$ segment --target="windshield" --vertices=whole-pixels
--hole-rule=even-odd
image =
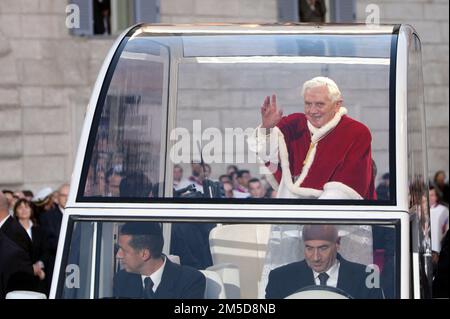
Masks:
[[[158,36],[142,33],[124,41],[104,84],[91,131],[77,201],[125,201],[156,202],[173,201],[204,202],[211,198],[220,202],[259,203],[278,201],[293,203],[305,202],[323,204],[330,200],[353,200],[382,204],[392,203],[396,186],[389,182],[395,169],[392,153],[394,105],[390,105],[391,78],[394,71],[391,61],[392,34],[257,35],[198,35]]]

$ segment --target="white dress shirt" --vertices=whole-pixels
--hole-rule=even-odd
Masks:
[[[179,181],[175,181],[174,179],[173,186],[176,191],[177,190],[184,188],[190,185],[191,184],[188,179],[183,179]]]
[[[445,229],[449,219],[449,211],[447,207],[443,205],[438,204],[430,208],[430,218],[431,238],[431,242],[432,250],[439,253],[441,249],[441,242],[445,234]]]
[[[337,286],[339,270],[340,264],[339,260],[336,259],[336,260],[333,266],[328,269],[329,270],[325,272],[329,277],[326,283],[327,286],[335,287],[336,288]],[[320,281],[318,277],[320,273],[316,272],[313,270],[314,279],[316,285],[320,285]]]
[[[142,283],[142,284],[145,289],[145,285],[144,282],[145,278],[150,277],[153,283],[153,287],[152,288],[153,292],[156,292],[157,289],[160,283],[161,283],[162,275],[163,274],[166,263],[166,257],[164,257],[164,262],[162,266],[159,269],[149,276],[141,275]]]
[[[29,222],[29,227],[27,228],[24,227],[27,233],[31,240],[32,240],[32,230],[33,224],[31,220]]]

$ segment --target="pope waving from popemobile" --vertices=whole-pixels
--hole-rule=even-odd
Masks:
[[[359,199],[376,199],[372,162],[371,147],[371,133],[366,126],[346,115],[348,110],[343,106],[343,100],[340,90],[334,81],[326,77],[316,77],[303,83],[302,93],[304,100],[304,113],[295,113],[284,117],[276,102],[276,94],[266,97],[261,108],[262,125],[258,126],[249,140],[250,148],[256,152],[259,159],[264,164],[263,168],[270,184],[277,190],[277,198]]]

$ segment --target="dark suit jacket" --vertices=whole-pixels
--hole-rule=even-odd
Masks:
[[[269,274],[269,280],[266,289],[266,298],[271,299],[279,299],[284,298],[307,286],[315,285],[313,271],[307,264],[305,260],[299,262],[295,262],[272,270]],[[365,281],[368,273],[365,272],[365,266],[361,264],[350,262],[346,260],[338,254],[337,258],[340,262],[337,287],[350,295],[354,298],[361,299],[382,299],[383,295],[381,289],[377,288],[370,289],[366,287]]]
[[[31,240],[26,231],[18,221],[14,218],[10,216],[8,218],[0,229],[0,231],[4,234],[11,240],[24,250],[31,256],[32,248],[32,244]]]
[[[63,215],[58,206],[56,204],[53,208],[46,212],[42,213],[40,220],[40,225],[45,237],[47,241],[48,257],[48,261],[45,266],[45,271],[47,279],[47,291],[50,291],[51,281],[55,260],[58,242],[62,220]]]
[[[58,242],[59,236],[62,220],[62,213],[57,205],[50,210],[42,214],[40,220],[41,226],[44,231],[47,235],[48,245],[51,255],[56,255],[57,246]]]
[[[155,299],[199,299],[204,298],[206,279],[202,273],[188,266],[181,266],[171,262],[167,259],[164,271],[163,272],[161,282],[155,293]],[[143,288],[141,275],[127,272],[121,269],[114,278],[114,297],[119,298],[143,298]]]
[[[47,268],[48,264],[49,254],[47,237],[43,229],[39,226],[33,225],[31,230],[32,234],[32,262],[34,263],[38,261],[42,261]]]
[[[33,271],[31,259],[29,253],[22,248],[15,242],[7,236],[0,230],[0,299],[3,299],[9,291],[18,290],[34,290],[36,282]]]
[[[449,271],[450,267],[449,262],[449,231],[448,231],[443,239],[437,267],[436,274],[433,281],[432,290],[433,294],[433,298],[449,298]]]

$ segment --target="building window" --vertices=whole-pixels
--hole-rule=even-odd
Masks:
[[[160,22],[160,17],[159,10],[160,4],[160,0],[131,0],[127,1],[117,0],[93,0],[89,1],[83,0],[71,0],[70,2],[77,5],[80,9],[80,28],[71,29],[72,34],[80,36],[105,35],[116,35],[132,25],[143,22],[151,23]]]
[[[325,23],[325,17],[327,9],[326,10],[326,5],[324,0],[299,0],[299,17],[301,22],[312,22]]]
[[[93,34],[97,35],[106,34],[111,34],[111,0],[93,0]]]
[[[323,23],[327,22],[336,23],[350,23],[356,20],[356,0],[277,0],[278,12],[278,20],[281,22],[299,22],[312,23]]]

